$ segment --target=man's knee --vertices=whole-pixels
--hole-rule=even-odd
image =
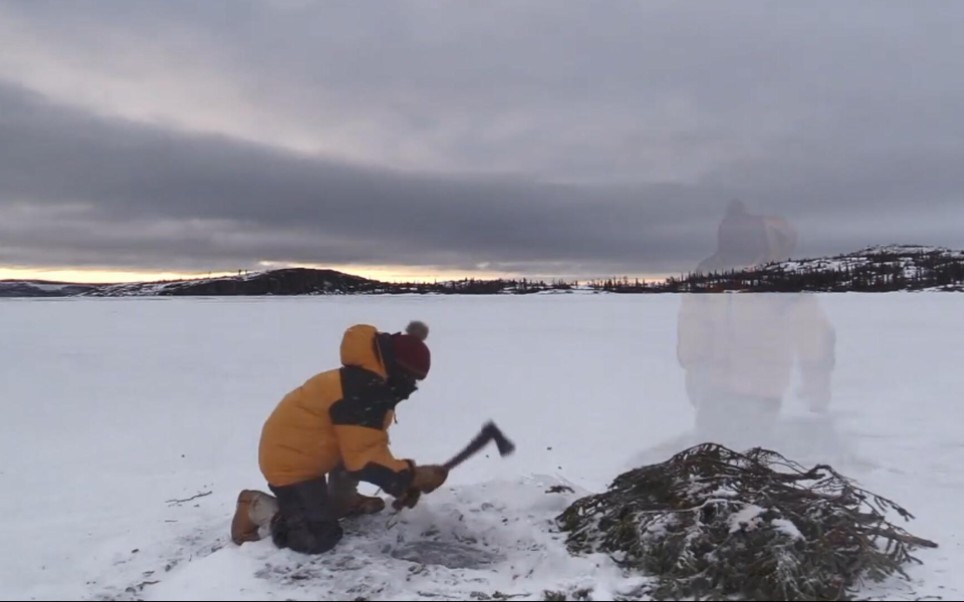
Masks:
[[[343,536],[343,532],[337,521],[337,515],[333,510],[324,479],[316,479],[285,486],[272,488],[278,498],[279,510],[272,525],[272,537],[276,546],[307,554],[320,554],[333,548]]]
[[[329,551],[334,548],[343,537],[343,530],[338,523],[307,523],[300,527],[289,530],[284,534],[284,546],[296,552],[306,554],[321,554]]]
[[[289,520],[304,520],[308,522],[319,523],[329,522],[337,519],[337,515],[332,507],[331,501],[325,478],[319,478],[280,487],[272,488],[278,499],[280,511],[286,515]]]

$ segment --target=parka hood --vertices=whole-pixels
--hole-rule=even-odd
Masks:
[[[388,379],[388,372],[385,361],[377,344],[379,332],[375,326],[366,324],[358,324],[348,328],[343,336],[340,348],[341,363],[345,366],[356,366],[375,373],[384,379]]]

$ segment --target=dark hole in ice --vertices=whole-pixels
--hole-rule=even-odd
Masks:
[[[474,569],[488,566],[499,560],[493,552],[469,545],[456,542],[430,541],[405,543],[395,548],[390,553],[393,558],[429,565],[439,565],[452,569]]]

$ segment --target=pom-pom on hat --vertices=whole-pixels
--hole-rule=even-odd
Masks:
[[[396,333],[392,335],[392,349],[396,364],[415,378],[421,380],[426,378],[430,369],[431,359],[431,354],[425,342],[429,332],[428,326],[423,322],[415,320],[409,323],[404,333]]]

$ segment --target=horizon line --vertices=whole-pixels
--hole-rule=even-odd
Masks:
[[[505,272],[478,272],[455,270],[450,273],[435,273],[417,276],[413,274],[385,274],[381,270],[349,269],[338,267],[322,267],[315,265],[296,265],[292,264],[256,269],[243,269],[227,271],[190,272],[170,271],[146,271],[102,268],[33,268],[0,266],[0,282],[19,281],[29,281],[86,286],[136,284],[229,278],[288,269],[326,270],[385,283],[404,284],[427,284],[465,280],[514,280],[578,282],[590,282],[612,279],[628,279],[643,282],[664,282],[667,278],[687,272],[654,274],[618,274],[586,276],[576,276],[525,274]]]
[[[603,275],[552,275],[478,269],[460,269],[398,265],[320,264],[313,263],[261,261],[257,269],[245,268],[215,271],[142,270],[101,266],[91,267],[0,265],[0,281],[36,281],[87,286],[118,284],[137,284],[236,277],[240,275],[298,268],[335,271],[347,275],[388,283],[430,284],[434,282],[446,282],[470,279],[483,280],[521,280],[577,282],[589,282],[612,279],[627,279],[650,283],[664,282],[669,278],[694,274],[697,268],[669,272],[623,273],[610,273]],[[925,248],[957,252],[964,252],[937,245],[889,243],[864,246],[849,252],[807,257],[789,257],[775,261],[804,261],[854,255],[871,250],[893,248]]]

